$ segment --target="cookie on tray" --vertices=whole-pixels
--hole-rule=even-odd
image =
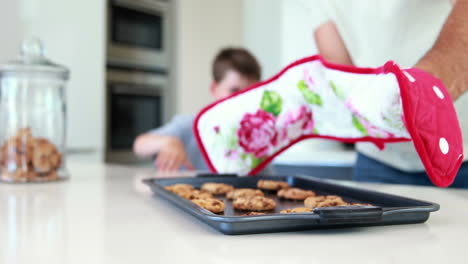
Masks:
[[[283,181],[265,180],[259,180],[257,183],[257,187],[264,190],[269,190],[273,191],[282,189],[287,188],[289,187],[288,183]]]
[[[325,196],[321,196],[309,197],[304,201],[304,205],[309,208],[327,207],[338,206],[344,206],[348,205],[341,197],[334,195],[329,195]]]
[[[262,212],[251,211],[249,212],[248,212],[242,215],[243,216],[251,216],[262,215],[266,215],[266,213]]]
[[[312,212],[312,209],[307,207],[298,207],[300,208],[295,208],[285,209],[280,211],[281,214],[296,213],[301,213]]]
[[[282,189],[278,191],[277,195],[279,196],[277,197],[293,200],[304,200],[308,197],[316,196],[315,192],[298,188],[285,188],[287,189]]]
[[[351,206],[374,206],[372,204],[366,203],[351,203],[347,205]]]
[[[201,187],[201,190],[209,192],[213,194],[214,195],[221,195],[225,194],[234,189],[234,187],[233,186],[228,184],[220,183],[206,182],[208,183],[204,183]]]
[[[170,191],[179,195],[181,195],[185,193],[190,192],[196,189],[191,185],[187,184],[175,184],[173,185],[172,185],[164,187],[166,190]]]
[[[238,188],[240,189],[235,189],[227,193],[226,197],[229,199],[234,200],[238,198],[245,197],[264,196],[264,194],[261,190],[248,188]]]
[[[238,198],[233,201],[233,207],[236,209],[240,210],[259,211],[267,211],[274,210],[276,206],[276,204],[274,200],[263,196],[255,196],[251,197],[242,197]]]
[[[224,202],[220,200],[212,198],[206,198],[204,199],[195,199],[191,200],[192,202],[209,211],[215,213],[220,213],[224,211]]]
[[[189,191],[184,191],[177,194],[186,199],[192,200],[195,199],[202,199],[213,198],[213,196],[210,192],[197,190],[187,190]]]
[[[195,189],[192,185],[188,184],[173,184],[175,185],[170,185],[165,187],[165,189],[170,191],[185,190],[193,190]]]

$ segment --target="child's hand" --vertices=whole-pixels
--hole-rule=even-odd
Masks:
[[[175,171],[180,169],[183,165],[189,170],[194,170],[194,168],[190,161],[186,152],[183,144],[178,138],[174,137],[167,137],[162,145],[160,150],[155,160],[155,164],[158,170],[163,171]]]

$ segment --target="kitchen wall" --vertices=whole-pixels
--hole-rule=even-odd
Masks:
[[[105,0],[97,0],[65,1],[60,0],[0,0],[0,19],[1,24],[0,31],[0,63],[12,59],[18,55],[20,42],[25,36],[37,36],[41,38],[46,48],[46,55],[55,62],[67,66],[71,71],[71,77],[67,90],[67,109],[68,113],[67,136],[67,145],[69,149],[92,150],[97,150],[102,153],[104,138],[104,73],[105,41]]]
[[[17,1],[4,0],[0,0],[0,16],[1,20],[0,33],[0,63],[5,62],[14,58],[18,55],[19,50],[20,40],[22,37],[22,33],[23,31],[21,23],[17,23],[19,22],[21,16],[20,11],[20,7]]]
[[[283,21],[281,8],[282,6],[282,0],[243,0],[242,25],[243,39],[243,43],[257,58],[262,67],[262,77],[264,80],[280,70],[282,65],[281,50],[283,44],[282,42],[281,25]]]
[[[287,65],[300,58],[312,55],[317,53],[317,51],[313,37],[314,30],[323,20],[323,16],[318,15],[318,11],[314,9],[314,5],[313,1],[301,0],[243,0],[243,24],[242,28],[243,36],[243,44],[255,54],[261,63],[264,70],[264,79],[271,77]]]
[[[194,113],[204,106],[212,100],[209,91],[209,86],[211,82],[211,64],[214,57],[221,48],[232,45],[237,46],[242,44],[242,1],[236,0],[177,0],[175,3],[175,34],[174,39],[175,43],[175,64],[174,79],[173,83],[176,90],[175,113]]]
[[[316,54],[318,53],[313,36],[315,28],[324,22],[325,17],[316,7],[316,2],[305,0],[243,0],[243,44],[255,54],[262,65],[264,74],[262,75],[264,79],[270,78],[286,66],[298,59]],[[282,154],[278,159],[297,160],[303,158],[305,153],[310,153],[317,150],[342,150],[342,144],[333,141],[316,139],[312,139],[297,144]]]

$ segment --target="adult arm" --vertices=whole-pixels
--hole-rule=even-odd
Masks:
[[[442,81],[448,90],[453,100],[457,99],[468,90],[468,4],[468,0],[457,0],[436,41],[433,46],[421,60],[414,66],[431,73]]]
[[[314,39],[320,55],[327,61],[338,64],[347,65],[353,65],[352,59],[338,30],[336,24],[332,21],[327,21],[316,29],[314,33]]]

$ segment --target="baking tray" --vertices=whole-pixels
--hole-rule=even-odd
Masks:
[[[154,178],[142,180],[144,183],[150,186],[156,197],[163,197],[186,212],[223,233],[231,235],[273,232],[279,232],[331,228],[423,223],[428,219],[431,212],[436,211],[441,207],[437,204],[374,191],[351,187],[307,176],[270,176],[240,177],[236,175],[204,174],[197,177],[183,178]],[[245,212],[236,210],[232,207],[232,203],[222,196],[215,197],[225,201],[225,211],[221,214],[212,213],[185,199],[164,189],[165,186],[181,183],[188,183],[199,189],[203,183],[213,182],[230,184],[237,188],[256,188],[257,181],[262,179],[286,181],[291,186],[315,191],[319,195],[329,195],[333,194],[341,196],[347,202],[367,203],[373,206],[332,207],[316,208],[313,213],[279,214],[280,210],[288,208],[303,207],[303,202],[280,199],[273,193],[265,193],[267,197],[274,199],[277,205],[274,213],[254,216],[244,216]]]

